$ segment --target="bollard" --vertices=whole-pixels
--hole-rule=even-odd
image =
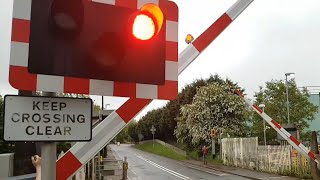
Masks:
[[[127,158],[125,155],[123,165],[123,180],[127,180],[127,175],[128,165]]]

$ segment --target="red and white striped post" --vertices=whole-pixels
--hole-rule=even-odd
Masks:
[[[131,98],[123,104],[120,108],[111,114],[100,124],[93,130],[92,141],[88,142],[78,142],[63,156],[57,161],[57,180],[64,180],[71,177],[74,174],[83,166],[112,139],[141,111],[153,100],[147,99]],[[231,23],[239,15],[248,7],[253,0],[238,0],[232,7],[217,20],[192,43],[183,51],[179,55],[179,62],[178,73],[181,74],[204,50],[207,47],[213,42],[215,38],[219,36]]]

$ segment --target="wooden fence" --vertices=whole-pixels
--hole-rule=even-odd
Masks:
[[[258,145],[258,138],[226,138],[221,140],[222,146],[222,159],[224,164],[229,165],[245,168],[247,168],[269,172],[282,174],[289,175],[294,175],[299,176],[307,174],[310,174],[310,168],[308,160],[301,155],[289,145],[285,144],[279,145]]]

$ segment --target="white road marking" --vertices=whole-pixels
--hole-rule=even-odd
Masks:
[[[227,175],[228,174],[223,174],[215,173],[211,171],[207,171],[191,166],[186,166],[188,167],[199,171],[208,173],[214,175],[222,177],[223,176]]]
[[[138,177],[129,178],[129,175],[128,177],[129,179],[136,180],[143,180],[137,175],[138,174],[134,172],[130,167],[129,165],[129,169],[128,167],[129,171],[130,171],[136,176]]]
[[[257,178],[260,179],[279,179],[289,177],[287,176],[281,176],[279,177],[269,177]]]
[[[190,178],[181,174],[166,168],[160,165],[153,162],[152,161],[142,157],[143,156],[136,156],[140,159],[143,160],[148,163],[164,171],[181,179],[186,180],[190,180]]]

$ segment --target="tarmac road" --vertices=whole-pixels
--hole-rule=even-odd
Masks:
[[[114,145],[110,146],[113,151],[117,159],[124,159],[125,156],[127,156],[129,166],[128,175],[128,180],[243,180],[248,178],[245,178],[217,171],[189,164],[182,162],[173,160],[145,152],[136,149],[127,144],[121,144],[120,146]]]

